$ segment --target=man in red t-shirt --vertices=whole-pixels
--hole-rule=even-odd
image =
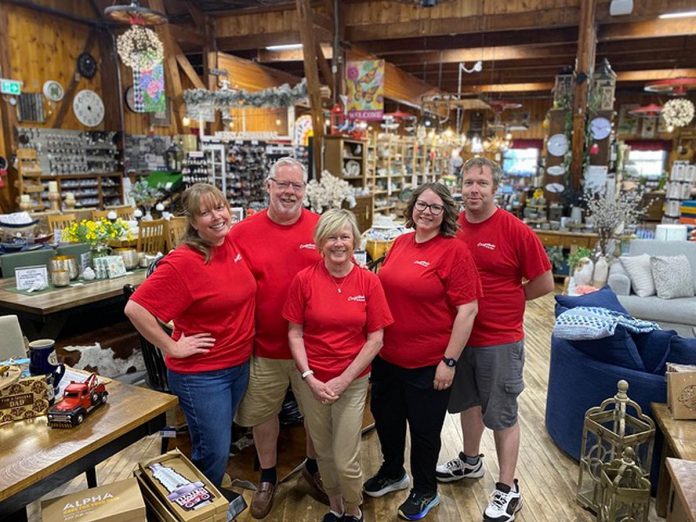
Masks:
[[[520,442],[520,430],[517,418],[517,399],[523,389],[524,341],[523,321],[526,301],[535,299],[552,291],[554,286],[550,263],[541,242],[529,227],[511,214],[496,206],[495,195],[501,176],[501,169],[496,163],[484,158],[472,158],[464,164],[462,193],[465,209],[460,216],[458,237],[466,242],[473,256],[480,275],[484,296],[478,300],[478,311],[468,343],[458,363],[448,409],[452,413],[460,412],[463,437],[463,451],[454,459],[436,468],[437,480],[448,482],[466,478],[483,477],[483,466],[479,449],[484,426],[493,430],[500,471],[499,481],[484,514],[484,520],[502,522],[513,520],[523,503],[515,474]]]
[[[312,237],[319,216],[303,208],[306,183],[306,171],[300,162],[291,158],[283,158],[274,164],[266,181],[266,189],[269,195],[269,207],[236,225],[231,232],[232,241],[242,253],[256,279],[258,287],[256,303],[256,332],[254,342],[254,353],[250,363],[249,387],[237,413],[236,422],[244,427],[252,427],[255,444],[261,467],[260,483],[252,499],[251,513],[254,518],[263,518],[270,512],[277,482],[276,464],[279,429],[279,413],[289,385],[295,388],[302,382],[291,355],[288,342],[288,322],[280,316],[290,284],[297,272],[321,260]],[[302,473],[306,480],[324,496],[311,437],[307,433],[307,458]]]

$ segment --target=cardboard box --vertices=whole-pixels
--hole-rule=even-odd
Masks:
[[[18,381],[0,390],[0,425],[8,422],[32,418],[46,414],[49,404],[49,386],[45,376],[35,376],[18,379]],[[52,390],[50,390],[50,395],[52,399]]]
[[[167,514],[162,517],[172,515],[175,521],[186,522],[226,522],[229,503],[223,495],[179,450],[177,449],[139,464],[139,478],[156,497],[166,510]],[[156,510],[157,503],[152,502],[151,507]],[[161,518],[167,521],[172,520],[168,518]]]
[[[685,419],[696,419],[696,366],[692,365],[681,365],[668,363],[666,372],[667,386],[667,403],[674,419],[680,420]]]
[[[130,478],[125,480],[44,501],[41,502],[42,512],[42,521],[47,522],[94,522],[98,521],[111,522],[146,522],[146,507],[136,479]]]
[[[178,522],[176,518],[166,506],[144,478],[141,470],[135,469],[134,473],[147,507],[148,519],[153,519],[159,522]]]

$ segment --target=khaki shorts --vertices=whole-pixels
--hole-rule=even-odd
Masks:
[[[296,367],[294,360],[290,359],[274,359],[258,357],[252,357],[250,361],[249,382],[246,392],[241,402],[236,415],[235,422],[244,427],[251,427],[261,424],[280,413],[289,385],[296,389],[302,382],[301,376]],[[302,411],[299,398],[295,395],[298,405]]]

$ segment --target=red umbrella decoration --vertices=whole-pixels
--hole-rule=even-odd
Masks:
[[[687,91],[696,88],[696,78],[690,77],[679,77],[670,79],[660,80],[649,84],[644,87],[645,91],[663,94],[678,95],[685,95]]]
[[[395,120],[399,120],[416,119],[417,117],[409,113],[401,111],[395,111],[397,112],[385,113],[383,115],[383,119],[388,119],[390,118]]]
[[[512,109],[517,109],[522,107],[521,103],[514,102],[508,100],[498,99],[487,102],[491,107],[495,113],[501,113],[505,110]]]
[[[653,118],[658,116],[662,111],[662,106],[654,104],[650,104],[645,106],[639,107],[629,112],[629,114],[634,116],[639,117]]]

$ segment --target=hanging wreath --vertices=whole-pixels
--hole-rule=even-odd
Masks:
[[[666,124],[675,127],[683,127],[689,124],[694,117],[695,112],[694,105],[689,99],[673,99],[666,102],[662,109],[661,115],[664,119]]]
[[[212,107],[221,110],[244,107],[288,107],[307,98],[307,87],[306,80],[304,79],[292,88],[287,84],[255,92],[250,92],[241,90],[223,89],[216,91],[209,91],[205,89],[194,89],[186,90],[183,95],[188,110],[195,113],[198,107]]]
[[[138,71],[146,70],[150,70],[156,65],[163,61],[164,53],[163,45],[157,36],[155,32],[140,25],[132,25],[128,30],[117,38],[117,50],[120,57],[124,64]]]

